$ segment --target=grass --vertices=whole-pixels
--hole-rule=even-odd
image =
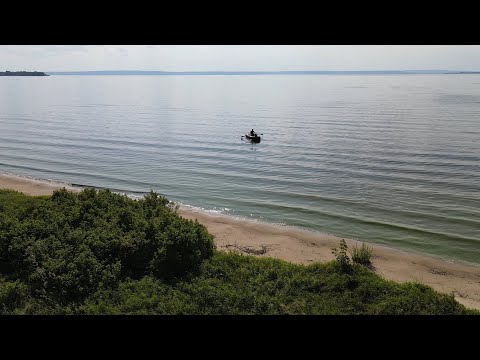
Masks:
[[[198,275],[175,283],[167,283],[151,277],[145,277],[140,280],[129,280],[120,284],[117,289],[101,291],[93,295],[75,311],[87,314],[209,314],[274,315],[283,314],[319,315],[378,314],[394,315],[407,314],[439,315],[456,314],[479,314],[472,310],[467,310],[450,295],[440,294],[428,286],[412,283],[399,284],[391,281],[387,281],[362,266],[353,265],[351,273],[344,273],[335,261],[326,264],[298,265],[271,258],[255,258],[247,255],[231,254],[217,252],[212,258],[204,262]]]
[[[360,248],[356,247],[353,248],[352,255],[352,260],[354,263],[366,266],[371,266],[372,249],[368,247],[365,243],[362,243],[362,245]]]

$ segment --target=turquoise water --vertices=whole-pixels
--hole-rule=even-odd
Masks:
[[[438,256],[480,264],[480,75],[306,75],[288,76],[55,76],[36,78],[0,78],[0,172],[87,186],[103,187],[136,195],[154,190],[177,202],[225,214],[296,226]],[[263,135],[260,145],[243,142],[239,137],[252,128]]]

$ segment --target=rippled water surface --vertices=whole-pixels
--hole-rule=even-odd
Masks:
[[[297,226],[459,260],[480,264],[480,75],[335,75],[316,75],[278,76],[67,76],[0,78],[0,172],[112,189],[138,195],[153,189],[177,202],[232,215]],[[263,135],[260,145],[241,141],[241,135],[252,128]]]

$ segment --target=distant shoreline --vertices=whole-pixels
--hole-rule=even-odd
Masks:
[[[43,72],[33,71],[35,72],[21,71],[17,71],[13,72],[9,71],[4,71],[6,72],[0,72],[0,76],[51,76]]]
[[[309,264],[313,262],[326,262],[334,259],[330,249],[338,247],[341,237],[309,231],[287,226],[282,226],[244,219],[238,219],[223,215],[213,215],[205,212],[192,210],[186,207],[180,207],[179,214],[187,219],[196,219],[207,227],[210,233],[214,235],[216,244],[219,250],[228,251],[234,248],[267,249],[263,256],[273,257],[300,264]],[[374,255],[373,260],[374,271],[385,278],[399,282],[418,282],[431,286],[437,291],[454,295],[457,301],[470,308],[480,309],[480,268],[475,266],[461,263],[452,263],[436,258],[369,243]],[[29,179],[17,176],[0,174],[0,189],[11,189],[35,196],[46,195],[51,195],[54,190],[64,187],[71,191],[79,191],[83,189],[65,184]],[[352,239],[345,239],[350,250],[360,242]]]
[[[423,74],[427,75],[442,74],[480,74],[480,72],[474,71],[460,71],[438,70],[402,70],[380,71],[180,71],[176,71],[172,72],[168,71],[154,71],[120,70],[106,70],[104,71],[77,71],[55,72],[46,72],[51,75],[78,75],[83,76],[106,75],[150,75],[161,76],[184,75],[270,75],[419,75]]]

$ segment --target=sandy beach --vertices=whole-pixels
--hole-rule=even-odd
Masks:
[[[178,211],[184,218],[197,219],[214,235],[218,250],[243,252],[260,257],[273,257],[301,264],[330,261],[334,258],[330,250],[339,245],[340,237],[313,232],[285,226],[274,225],[202,212],[183,207]],[[373,268],[375,272],[387,279],[402,282],[415,281],[431,286],[437,291],[454,295],[459,302],[470,308],[480,309],[480,267],[471,266],[458,263],[452,263],[432,257],[415,254],[373,244],[368,244],[373,250]],[[16,190],[29,195],[49,195],[56,189],[64,187],[72,191],[81,190],[64,184],[58,184],[34,180],[8,175],[0,175],[0,188]],[[361,242],[349,239],[345,239],[350,249]]]
[[[80,191],[81,189],[76,188],[72,187],[67,184],[52,183],[45,181],[36,180],[27,178],[10,175],[0,174],[0,189],[10,189],[25,193],[29,195],[38,196],[51,195],[54,190],[59,189],[64,187],[68,190],[73,191]]]

